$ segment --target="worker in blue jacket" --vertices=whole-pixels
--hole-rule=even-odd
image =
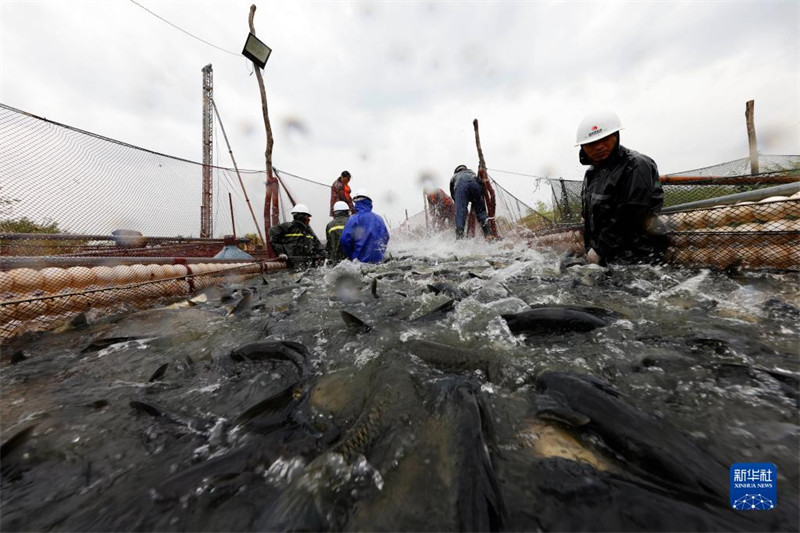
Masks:
[[[355,213],[348,218],[340,239],[342,250],[349,259],[369,263],[377,263],[382,262],[390,236],[388,230],[382,218],[376,214],[372,212],[373,205],[371,199],[365,190],[357,190],[353,197]]]

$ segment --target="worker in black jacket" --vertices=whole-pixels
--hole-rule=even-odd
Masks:
[[[333,207],[334,213],[334,217],[328,224],[326,228],[326,249],[328,261],[336,263],[348,258],[342,249],[340,241],[342,233],[349,218],[350,212],[348,204],[343,201],[336,201]]]
[[[584,227],[584,246],[589,262],[600,264],[611,262],[628,263],[659,260],[666,243],[663,233],[656,230],[655,218],[663,204],[663,193],[656,164],[650,157],[621,146],[619,132],[622,128],[619,118],[612,111],[588,114],[579,125],[576,144],[580,146],[579,158],[581,163],[590,167],[585,174],[582,193],[582,212]]]
[[[280,258],[288,261],[290,266],[298,266],[316,262],[325,258],[325,252],[321,243],[310,226],[311,215],[308,208],[303,204],[296,204],[291,210],[294,220],[274,226],[269,229],[269,240],[275,253],[279,254]]]

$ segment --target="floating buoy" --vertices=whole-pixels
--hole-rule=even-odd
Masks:
[[[91,298],[93,307],[112,307],[120,303],[120,291],[112,289],[92,293],[90,297]]]
[[[114,278],[114,285],[125,285],[130,284],[135,282],[135,274],[130,266],[120,265],[121,266],[112,267],[112,270]]]
[[[71,275],[64,268],[49,267],[39,271],[43,278],[41,289],[49,293],[57,293],[69,287],[71,283]]]
[[[85,288],[96,283],[96,277],[94,271],[90,268],[80,266],[67,268],[66,271],[70,276],[70,287],[77,289]]]
[[[0,300],[4,297],[2,295],[7,292],[11,292],[14,283],[13,278],[10,274],[10,272],[0,272]]]
[[[146,266],[139,264],[129,266],[132,276],[132,283],[138,283],[145,282],[150,280],[151,272]]]
[[[170,269],[166,268],[166,265],[155,264],[146,265],[151,274],[150,280],[154,280],[163,279],[169,277]]]
[[[42,315],[46,314],[47,308],[45,301],[41,300],[33,300],[35,301],[23,302],[10,305],[12,318],[18,320],[30,320]]]
[[[110,286],[114,286],[117,282],[116,272],[113,268],[105,266],[100,266],[92,268],[95,274],[96,285],[103,287]]]
[[[788,197],[780,196],[771,197],[761,200],[754,208],[754,214],[755,218],[764,222],[782,219],[788,215],[791,208],[791,203],[787,202]]]
[[[735,227],[735,231],[740,232],[758,232],[761,227],[760,223],[752,222],[750,223],[746,223]]]
[[[756,220],[754,208],[754,202],[740,202],[734,208],[735,219],[731,222],[742,224],[754,222]]]
[[[28,293],[37,290],[41,290],[44,279],[41,273],[37,270],[29,268],[20,268],[9,271],[13,284],[10,290],[15,293]]]

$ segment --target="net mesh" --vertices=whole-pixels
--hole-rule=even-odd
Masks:
[[[264,235],[265,172],[212,166],[213,185],[212,238],[200,238],[203,165],[120,142],[61,124],[0,104],[0,277],[0,343],[23,333],[50,328],[118,309],[136,309],[158,302],[184,299],[202,288],[285,267],[284,262],[266,261],[257,234]],[[665,200],[659,226],[665,228],[670,244],[666,259],[673,263],[699,267],[800,269],[800,169],[800,156],[763,156],[758,157],[762,173],[750,176],[748,158],[662,177]],[[500,235],[526,238],[532,246],[582,252],[581,213],[581,181],[547,179],[553,197],[550,207],[534,209],[517,198],[490,176],[496,199],[495,221]],[[290,207],[296,202],[306,204],[313,213],[328,215],[330,179],[323,183],[278,170],[280,222],[288,220]],[[421,199],[426,208],[403,221],[393,232],[395,237],[411,237],[435,231],[453,231],[449,224],[437,224],[427,200]],[[254,257],[243,261],[211,259],[226,245],[236,244]],[[312,218],[312,228],[323,241],[327,216]],[[220,237],[233,234],[251,239],[225,240]]]
[[[526,234],[530,232],[528,227],[532,221],[541,220],[549,223],[550,219],[545,213],[544,218],[533,209],[504,188],[493,178],[489,175],[495,195],[495,221],[500,235],[517,234]],[[423,195],[422,202],[426,207],[404,221],[393,231],[399,235],[408,236],[416,236],[444,230],[453,232],[454,220],[447,220],[444,224],[437,220],[434,208]],[[470,220],[471,233],[474,234],[474,220]]]
[[[800,235],[800,198],[792,184],[800,183],[800,156],[786,155],[760,155],[759,166],[764,172],[751,175],[749,158],[661,177],[664,194],[664,215],[660,217],[669,239],[668,262],[694,267],[799,269],[800,265],[799,247]],[[563,234],[565,240],[573,243],[571,249],[582,250],[582,238],[576,238],[576,232],[580,233],[582,181],[548,180],[552,194],[553,216],[555,223],[551,235],[539,242],[548,245],[562,231],[554,227],[562,224],[567,230]]]
[[[263,261],[264,251],[255,249],[256,241],[238,240],[238,244],[256,257],[250,262],[212,259],[228,242],[220,238],[199,239],[203,164],[161,154],[61,124],[0,104],[0,251],[0,343],[17,336],[116,311],[131,310],[182,299],[213,284],[236,282],[243,277],[286,267],[283,262]],[[258,234],[235,169],[214,166],[213,234],[220,237],[235,234]],[[263,235],[264,172],[244,171],[240,174]]]

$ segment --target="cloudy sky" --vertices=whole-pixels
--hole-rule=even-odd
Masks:
[[[354,188],[368,187],[379,210],[395,220],[421,209],[420,176],[429,175],[445,189],[454,166],[463,163],[477,167],[472,120],[478,117],[486,162],[499,182],[528,203],[549,196],[534,190],[534,179],[510,173],[580,179],[583,173],[574,146],[576,126],[586,112],[598,108],[614,108],[624,123],[623,144],[654,157],[662,174],[687,170],[748,156],[744,103],[754,98],[759,151],[766,154],[800,154],[800,2],[759,1],[681,2],[257,2],[256,34],[274,50],[264,71],[275,141],[274,162],[279,169],[328,184],[344,169],[352,171]],[[201,67],[213,63],[215,98],[240,168],[263,169],[265,139],[257,82],[246,59],[239,55],[248,32],[249,2],[136,0],[143,6],[191,34],[231,53],[212,47],[163,22],[130,0],[1,1],[0,6],[0,102],[34,114],[162,153],[201,162]],[[220,165],[230,166],[225,146],[217,145]]]

